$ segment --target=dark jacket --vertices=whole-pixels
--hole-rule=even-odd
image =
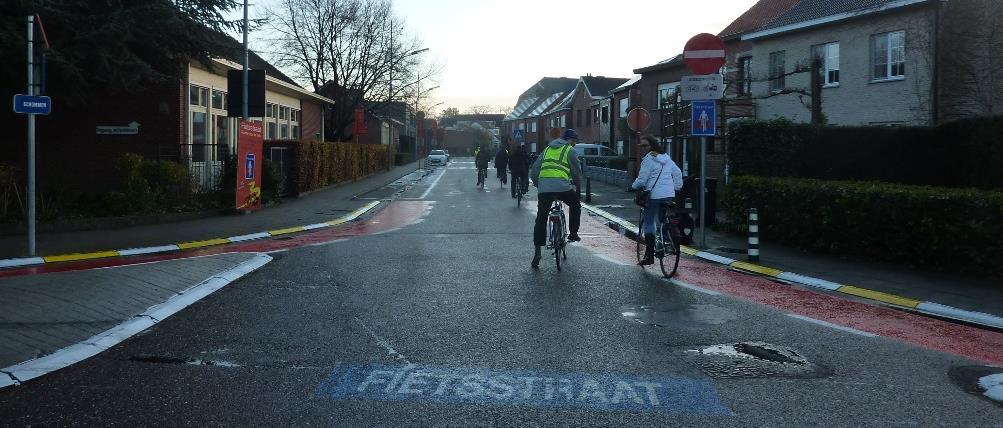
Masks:
[[[475,161],[476,167],[479,169],[487,169],[490,161],[490,155],[488,150],[483,149],[478,152]]]
[[[517,147],[510,157],[508,166],[512,173],[516,175],[523,175],[528,174],[530,163],[529,156],[524,146]]]
[[[494,160],[496,169],[501,172],[507,170],[507,168],[509,157],[508,151],[504,148],[501,148],[497,153]]]

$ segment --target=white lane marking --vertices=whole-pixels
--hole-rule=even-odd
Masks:
[[[719,296],[723,294],[721,293],[703,288],[677,279],[670,279],[669,282],[681,287],[706,294],[714,296]]]
[[[918,310],[950,318],[987,325],[999,328],[1003,328],[1003,318],[993,315],[985,313],[969,311],[931,302],[922,302],[917,307]]]
[[[402,361],[410,366],[412,364],[405,356],[394,349],[386,340],[379,336],[361,321],[358,317],[353,317],[357,322],[369,335],[373,337],[376,342],[387,351],[388,355],[399,361]]]
[[[596,253],[594,256],[612,263],[623,266],[631,266],[629,265],[631,264],[620,261],[608,256]]]
[[[342,239],[337,239],[329,241],[322,242],[310,244],[307,246],[323,246],[325,245],[337,243],[350,240],[347,238],[340,238]]]
[[[996,401],[1003,402],[1003,373],[998,373],[980,378],[978,384],[984,391],[984,395],[989,398]]]
[[[327,223],[315,223],[317,224],[314,224],[303,226],[304,231],[305,230],[311,230],[328,227],[331,226]]]
[[[369,235],[379,235],[394,232],[401,230],[400,226],[386,230],[372,233]]]
[[[419,199],[423,199],[427,197],[427,196],[436,186],[445,173],[449,168],[447,167],[443,169],[441,173],[435,178],[429,187],[419,198]]]
[[[877,335],[867,332],[835,324],[801,315],[789,313],[787,316],[816,324],[843,331],[867,337],[877,337]]]
[[[124,256],[128,256],[146,254],[156,253],[163,252],[176,251],[180,248],[176,245],[165,245],[161,246],[138,248],[126,249],[122,250],[118,250],[119,255]]]
[[[285,248],[281,249],[273,250],[265,252],[265,254],[276,254],[286,252],[290,250],[290,248]]]
[[[272,258],[263,254],[258,254],[253,258],[227,271],[214,276],[173,296],[164,303],[150,307],[142,314],[125,321],[114,327],[81,342],[61,349],[53,353],[40,358],[20,363],[0,370],[14,380],[13,384],[17,385],[29,380],[66,367],[95,355],[150,327],[204,297],[268,263]],[[9,385],[1,382],[0,387]]]

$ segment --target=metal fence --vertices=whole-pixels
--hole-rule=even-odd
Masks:
[[[222,144],[181,144],[181,163],[188,167],[191,178],[193,193],[200,194],[210,193],[220,190],[230,159],[229,146]]]

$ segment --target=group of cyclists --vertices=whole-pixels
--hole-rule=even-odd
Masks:
[[[494,159],[498,177],[502,185],[506,184],[508,171],[512,173],[514,182],[522,183],[522,189],[511,188],[512,198],[517,197],[516,192],[528,193],[529,178],[538,189],[538,205],[533,234],[534,254],[531,264],[532,269],[539,268],[542,250],[546,243],[546,225],[551,207],[555,201],[561,201],[569,207],[568,241],[575,242],[582,240],[578,234],[581,221],[581,205],[579,193],[583,172],[582,164],[578,154],[573,148],[580,139],[575,129],[568,128],[546,146],[533,162],[524,142],[519,142],[511,149],[504,143],[495,154]],[[631,190],[651,192],[646,208],[642,226],[645,251],[639,265],[650,265],[654,263],[655,236],[656,222],[665,215],[664,211],[683,185],[682,173],[678,166],[669,156],[659,141],[651,135],[641,137],[640,148],[645,153],[637,179],[630,185]],[[475,149],[475,161],[478,172],[478,186],[482,185],[492,155],[486,147]]]

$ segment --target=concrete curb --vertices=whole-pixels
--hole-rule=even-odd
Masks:
[[[891,294],[838,283],[733,259],[682,245],[682,252],[709,261],[728,266],[742,272],[769,277],[801,285],[854,296],[928,315],[951,319],[996,329],[1003,329],[1003,317],[985,313],[965,310],[932,302],[918,300]],[[632,223],[598,208],[582,203],[583,208],[606,219],[622,233],[635,238],[638,226]]]
[[[0,370],[0,388],[21,384],[27,381],[82,361],[108,349],[136,334],[145,330],[238,279],[270,262],[273,258],[265,254],[256,254],[254,257],[226,271],[222,272],[170,297],[166,302],[151,307],[142,313],[124,321],[118,325],[81,342],[61,349],[51,354],[11,366]]]
[[[162,253],[236,243],[278,236],[305,231],[336,226],[352,221],[372,210],[382,202],[380,201],[373,201],[347,215],[325,222],[301,226],[297,226],[237,236],[222,238],[216,238],[149,247],[67,254],[39,257],[7,259],[0,259],[0,269],[63,262],[87,260],[123,256],[129,256]]]

